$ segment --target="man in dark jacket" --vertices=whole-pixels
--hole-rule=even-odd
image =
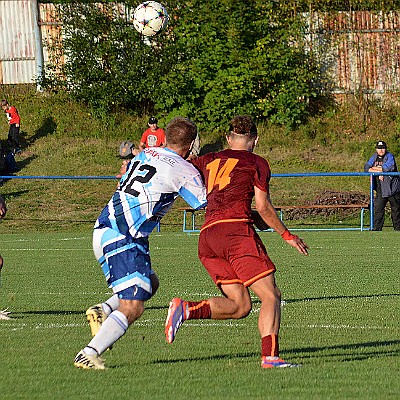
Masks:
[[[383,226],[385,213],[385,207],[388,201],[391,207],[391,216],[394,229],[400,231],[400,181],[399,176],[392,176],[387,175],[383,176],[373,176],[373,187],[376,192],[376,195],[374,201],[374,231],[381,231]],[[364,172],[397,172],[397,167],[395,159],[392,153],[388,152],[386,143],[383,141],[378,141],[376,147],[376,153],[374,153],[364,166]]]

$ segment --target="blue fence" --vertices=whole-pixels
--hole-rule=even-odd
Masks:
[[[374,229],[374,202],[373,179],[376,176],[400,176],[400,172],[325,172],[313,172],[309,173],[298,173],[276,174],[272,174],[272,178],[285,178],[308,177],[341,177],[339,176],[347,177],[368,176],[370,180],[370,230]],[[5,176],[0,176],[0,180],[3,179],[7,180],[10,179],[62,179],[81,180],[116,180],[116,176],[64,176],[60,175],[42,176],[24,176],[9,175]]]

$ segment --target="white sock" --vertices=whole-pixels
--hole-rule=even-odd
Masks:
[[[117,294],[114,294],[113,296],[101,304],[103,312],[108,316],[114,311],[118,309],[119,307],[119,298]]]
[[[110,347],[121,337],[125,334],[127,330],[129,325],[126,316],[122,313],[117,310],[112,312],[109,316],[103,323],[97,335],[93,337],[89,344],[84,348],[84,352],[88,355],[98,353],[96,354],[100,355],[106,350]]]

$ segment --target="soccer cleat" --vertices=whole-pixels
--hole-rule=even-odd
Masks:
[[[264,368],[277,368],[296,367],[300,367],[300,364],[293,364],[289,363],[278,357],[271,357],[263,356],[261,360],[261,367]]]
[[[8,316],[10,313],[11,312],[7,311],[9,309],[3,309],[5,310],[0,310],[0,320],[9,320],[12,319]]]
[[[178,330],[182,324],[189,316],[189,312],[187,304],[182,299],[178,298],[173,298],[170,303],[169,306],[167,318],[165,324],[165,329],[166,339],[168,343],[172,343],[174,341],[176,334]]]
[[[103,312],[101,304],[97,304],[89,308],[86,312],[87,321],[88,321],[90,328],[92,336],[95,336],[98,332],[103,322],[106,318],[106,314]]]
[[[76,356],[74,360],[74,366],[78,368],[85,369],[90,369],[105,370],[106,368],[104,364],[104,361],[97,355],[86,355],[82,349]]]

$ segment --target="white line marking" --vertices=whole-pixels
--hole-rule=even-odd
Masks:
[[[2,243],[6,243],[25,242],[34,242],[47,241],[45,242],[54,241],[64,241],[81,240],[89,238],[87,237],[73,237],[71,238],[51,238],[50,240],[47,238],[40,239],[42,238],[34,239],[26,239],[26,238],[7,240],[2,240]]]
[[[75,323],[47,323],[30,324],[25,322],[20,324],[17,317],[15,317],[10,320],[0,323],[0,331],[13,331],[27,329],[40,329],[44,330],[49,329],[57,329],[74,328],[87,326],[87,322]],[[359,325],[348,325],[344,324],[340,325],[330,324],[324,324],[290,325],[283,324],[282,327],[292,329],[318,329],[341,330],[349,329],[354,330],[358,329],[363,330],[397,330],[398,328],[394,326],[381,326]],[[181,328],[202,327],[218,327],[235,328],[239,326],[243,326],[247,324],[244,320],[240,322],[232,321],[215,321],[205,320],[199,321],[192,320],[182,325]],[[165,319],[155,318],[153,319],[140,320],[134,323],[134,326],[150,326],[159,325],[163,326]]]

